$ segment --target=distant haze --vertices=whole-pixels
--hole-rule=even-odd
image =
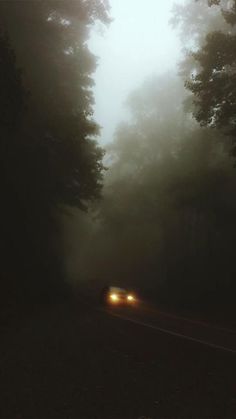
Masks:
[[[96,85],[94,89],[96,103],[95,108],[95,117],[98,123],[103,127],[101,139],[102,143],[110,142],[117,124],[128,117],[127,110],[124,105],[128,93],[138,87],[148,76],[163,73],[174,68],[180,56],[181,47],[177,35],[169,24],[173,4],[177,2],[173,0],[110,0],[111,10],[111,15],[114,20],[102,36],[99,30],[93,32],[89,45],[92,52],[99,57],[98,68],[95,77]]]

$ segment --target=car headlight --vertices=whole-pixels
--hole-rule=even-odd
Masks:
[[[111,300],[115,302],[118,301],[118,297],[117,294],[111,294],[110,297]]]
[[[134,297],[132,295],[128,295],[127,297],[128,301],[134,301]]]

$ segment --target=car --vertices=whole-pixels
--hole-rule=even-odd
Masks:
[[[113,306],[126,305],[130,306],[134,305],[137,300],[136,299],[135,294],[123,288],[112,286],[107,286],[103,288],[101,296],[101,301],[103,305],[109,306]]]

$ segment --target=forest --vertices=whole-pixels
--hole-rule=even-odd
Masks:
[[[36,2],[0,1],[0,53],[1,199],[1,280],[0,291],[2,308],[10,303],[52,300],[67,295],[81,284],[96,289],[111,282],[136,288],[144,295],[162,304],[198,308],[234,305],[236,268],[235,263],[236,219],[236,1],[220,0],[187,0],[174,6],[170,23],[181,41],[182,54],[177,71],[150,76],[134,91],[128,93],[126,103],[130,118],[117,126],[115,134],[108,144],[101,145],[100,123],[94,119],[94,73],[98,62],[87,45],[93,27],[100,24],[106,32],[113,21],[107,0],[50,1],[40,0]]]

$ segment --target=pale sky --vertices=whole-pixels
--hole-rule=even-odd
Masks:
[[[96,85],[94,89],[96,103],[95,108],[95,120],[103,127],[101,139],[102,144],[111,141],[115,129],[119,122],[129,117],[124,103],[129,92],[142,84],[147,77],[175,69],[180,56],[181,47],[176,33],[168,23],[171,16],[171,10],[176,0],[110,0],[111,8],[111,15],[114,20],[101,36],[98,30],[93,32],[89,45],[92,52],[99,57],[98,67],[95,76]]]

